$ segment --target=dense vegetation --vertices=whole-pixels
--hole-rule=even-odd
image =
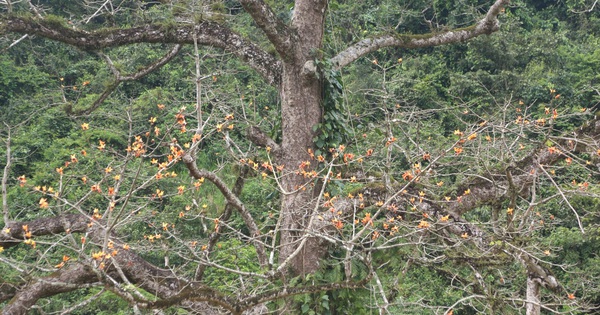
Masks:
[[[283,134],[281,92],[264,75],[229,51],[207,45],[148,43],[91,49],[21,32],[12,32],[0,23],[0,122],[3,216],[0,221],[0,307],[8,307],[20,290],[32,288],[42,278],[65,282],[61,275],[80,266],[92,269],[96,278],[61,287],[66,293],[40,297],[31,313],[128,314],[160,309],[164,313],[235,311],[227,303],[253,307],[256,312],[292,312],[300,314],[501,314],[542,313],[580,314],[596,312],[600,297],[600,15],[594,1],[511,1],[499,16],[500,30],[462,43],[425,48],[390,47],[374,51],[341,68],[330,61],[340,51],[364,38],[386,34],[413,39],[471,26],[487,12],[492,1],[330,1],[327,6],[322,49],[312,52],[322,95],[322,117],[314,128],[313,147],[303,149],[302,165],[278,164]],[[133,28],[150,23],[174,30],[179,23],[221,23],[272,55],[282,55],[238,1],[107,1],[105,5],[55,1],[0,3],[1,23],[18,18],[43,27],[89,31]],[[282,200],[297,190],[311,190],[311,201],[304,213],[317,228],[299,242],[319,237],[320,258],[315,273],[287,267],[281,243]],[[161,296],[162,284],[149,284],[128,275],[124,261],[135,264],[143,259],[153,266],[156,278],[189,283],[178,294]],[[292,24],[292,1],[266,1],[284,24]],[[62,227],[38,236],[27,233],[56,216]],[[280,183],[287,176],[303,176],[307,184],[289,189]],[[261,261],[261,249],[268,261]]]

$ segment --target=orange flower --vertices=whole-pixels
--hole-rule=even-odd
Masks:
[[[96,184],[91,186],[91,191],[100,193],[102,192],[100,187],[99,184]]]
[[[19,183],[20,187],[24,187],[24,185],[25,185],[27,181],[25,175],[22,175],[17,178],[19,181]]]
[[[100,219],[101,219],[102,215],[99,213],[99,209],[95,208],[93,211],[93,215],[92,217],[97,220]]]
[[[373,224],[372,220],[371,219],[371,213],[366,213],[364,218],[361,221],[363,225],[365,225],[369,223]]]
[[[402,174],[402,178],[407,181],[411,181],[414,177],[412,173],[413,172],[406,170],[408,171],[406,171]]]
[[[343,228],[343,222],[341,220],[337,219],[333,219],[332,222],[334,224],[335,228],[339,230]]]
[[[39,207],[43,209],[48,208],[49,205],[46,198],[41,198],[39,202]]]
[[[81,126],[82,130],[88,130],[89,128],[89,124],[87,123],[82,123]]]
[[[426,221],[422,220],[417,227],[420,228],[426,228],[430,227],[430,224]]]
[[[99,149],[101,151],[105,149],[105,142],[101,140],[99,140],[98,150]]]
[[[106,254],[102,251],[98,252],[96,252],[92,253],[92,258],[95,260],[99,260],[103,259],[103,258],[105,255]]]

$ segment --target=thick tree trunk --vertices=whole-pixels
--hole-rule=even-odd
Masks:
[[[323,36],[324,13],[326,8],[326,1],[316,0],[314,1],[297,1],[295,11],[293,27],[296,32],[295,50],[290,60],[284,61],[280,92],[282,104],[282,126],[281,161],[289,175],[282,178],[284,193],[282,199],[282,221],[280,262],[284,262],[300,246],[300,241],[310,219],[310,215],[315,206],[313,189],[310,185],[305,186],[310,180],[294,173],[302,162],[310,159],[307,149],[314,148],[313,141],[315,134],[313,127],[320,122],[323,114],[321,106],[322,96],[321,82],[317,79],[315,70],[309,66],[318,56]],[[305,244],[300,253],[290,260],[288,270],[295,274],[303,274],[315,271],[319,265],[319,261],[323,254],[323,250],[317,238],[311,238]]]
[[[283,152],[282,161],[288,174],[282,181],[284,192],[282,199],[282,223],[281,240],[282,248],[279,261],[284,261],[296,250],[299,245],[300,238],[308,224],[312,210],[315,206],[313,200],[313,186],[305,186],[310,180],[294,173],[302,162],[310,159],[307,150],[313,147],[313,141],[314,133],[312,129],[314,125],[318,124],[321,118],[320,95],[320,87],[317,80],[303,80],[298,67],[290,66],[284,66],[284,76],[282,96],[282,126],[283,131],[282,152]],[[299,255],[292,259],[290,266],[293,274],[301,274],[313,272],[318,266],[318,262],[321,255],[317,247],[317,239],[312,239],[307,242]]]

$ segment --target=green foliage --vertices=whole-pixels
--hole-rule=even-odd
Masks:
[[[560,132],[574,129],[598,110],[600,75],[600,19],[598,10],[577,15],[589,2],[573,0],[553,1],[514,0],[501,18],[501,31],[460,45],[411,51],[392,49],[378,51],[337,72],[324,60],[316,61],[323,90],[323,121],[314,128],[317,154],[329,154],[329,149],[343,144],[358,155],[375,148],[370,162],[342,170],[360,173],[380,179],[386,173],[395,186],[402,179],[397,175],[419,163],[424,167],[432,163],[423,159],[424,152],[441,157],[437,163],[449,170],[444,178],[426,175],[415,186],[429,194],[442,179],[444,194],[427,196],[440,201],[447,195],[455,200],[467,176],[483,176],[505,164],[507,149],[489,144],[490,153],[475,151],[457,157],[449,150],[457,140],[453,132],[499,116],[507,127],[527,111],[533,119],[543,118],[545,108],[556,108],[562,119],[553,124],[554,133],[524,131],[519,136],[546,146]],[[13,164],[9,176],[7,198],[12,218],[27,220],[47,216],[52,211],[38,208],[39,194],[18,185],[17,176],[26,175],[31,186],[56,186],[61,178],[55,170],[77,155],[77,168],[65,167],[63,198],[77,199],[89,193],[90,187],[81,183],[81,174],[87,174],[90,182],[115,183],[103,170],[108,166],[128,169],[122,187],[130,187],[136,178],[151,178],[158,169],[146,160],[126,160],[124,153],[135,135],[143,135],[148,144],[163,143],[149,152],[149,158],[166,159],[172,137],[182,145],[191,141],[191,133],[180,133],[174,118],[183,108],[185,113],[194,112],[195,78],[191,67],[193,50],[188,46],[168,65],[136,82],[123,83],[92,115],[75,117],[63,111],[67,104],[75,110],[88,108],[115,79],[101,57],[41,38],[28,38],[0,55],[0,121],[16,128],[11,130]],[[497,266],[486,257],[474,259],[467,245],[459,245],[447,252],[430,246],[440,240],[429,234],[412,247],[396,247],[374,255],[380,279],[392,304],[388,310],[394,314],[440,314],[440,308],[423,309],[422,305],[450,305],[470,294],[480,294],[470,265],[482,264],[484,284],[494,288],[498,300],[511,300],[513,292],[522,293],[524,269],[515,264]],[[239,173],[238,160],[257,156],[267,161],[264,149],[252,148],[243,153],[222,138],[230,137],[239,148],[250,147],[242,129],[257,124],[278,142],[281,134],[277,90],[260,82],[260,77],[239,61],[212,48],[202,48],[202,74],[212,74],[201,81],[203,114],[208,123],[197,159],[198,168],[216,170],[231,188]],[[172,266],[193,275],[195,267],[185,256],[205,244],[226,202],[215,186],[207,183],[196,191],[184,166],[172,167],[177,177],[149,183],[137,192],[132,203],[146,204],[137,210],[125,209],[134,223],[116,230],[149,260],[160,266],[168,256]],[[535,221],[546,220],[546,225],[518,239],[486,239],[497,263],[508,257],[500,250],[518,242],[540,244],[532,255],[569,269],[552,268],[565,288],[591,304],[600,305],[600,272],[598,216],[600,204],[597,198],[566,196],[581,217],[586,233],[581,235],[571,209],[560,197],[538,206]],[[331,56],[356,41],[375,34],[394,33],[400,36],[427,36],[436,26],[463,27],[470,24],[490,1],[351,1],[330,0],[323,55]],[[147,2],[123,2],[117,15],[102,12],[86,24],[69,24],[65,14],[93,14],[81,2],[47,1],[52,13],[46,23],[92,30],[98,26],[139,25],[150,21],[173,27],[172,17],[203,17],[188,0],[171,6]],[[373,305],[382,302],[373,280],[365,289],[320,292],[295,297],[301,314],[371,314]],[[239,198],[266,234],[276,227],[281,196],[274,178],[261,179],[261,171],[252,171]],[[226,267],[250,273],[260,271],[254,247],[235,238],[250,234],[238,213],[228,223],[232,233],[223,238],[210,258]],[[133,74],[170,51],[171,45],[141,44],[104,50],[123,74]],[[230,1],[210,3],[210,10],[237,18],[226,22],[244,36],[268,48],[264,35],[253,27],[251,18]],[[290,285],[335,283],[347,280],[341,264],[345,251],[331,251],[332,259],[322,262],[323,269],[309,277],[290,280]],[[21,245],[0,254],[33,265],[40,261],[59,261],[64,252],[76,256],[77,251],[40,244],[37,252]],[[597,157],[578,155],[580,166],[556,165],[555,179],[561,183],[599,181],[585,161],[597,162]],[[76,314],[131,314],[126,301],[106,292],[86,307],[72,311]],[[228,292],[239,290],[239,276],[222,269],[207,268],[204,281],[208,286]],[[93,288],[49,298],[43,302],[44,312],[56,312],[93,296],[99,289]],[[385,194],[384,184],[349,183],[347,179],[332,180],[326,190],[333,196],[355,194],[364,187]],[[491,220],[493,205],[484,205],[464,216],[478,223]],[[96,194],[82,202],[83,211],[108,208],[109,199]],[[215,125],[230,113],[236,117],[236,127],[227,133],[215,132]],[[18,281],[22,275],[7,264],[0,264],[0,280]],[[541,176],[540,196],[547,199],[558,194],[553,183]],[[170,250],[177,238],[199,241],[195,249]],[[289,19],[290,3],[269,1],[282,19]],[[457,306],[454,314],[477,314],[479,304]],[[363,265],[353,260],[353,280],[360,280],[367,273]],[[166,237],[150,246],[144,236],[161,233]],[[444,257],[441,263],[425,264],[426,255]],[[422,216],[402,206],[404,219]],[[0,146],[0,165],[6,165],[6,146]],[[170,198],[151,197],[158,188],[166,191]],[[176,231],[160,229],[162,222],[176,225]],[[199,122],[188,116],[188,129],[194,129]],[[492,138],[506,136],[501,130],[487,133]],[[576,192],[580,187],[563,185],[565,192]],[[597,184],[592,184],[587,192],[598,194]],[[99,140],[106,142],[107,150],[98,150]],[[81,131],[81,123],[90,123],[91,130]],[[186,185],[185,193],[177,195],[178,185]],[[516,161],[525,154],[513,148]],[[267,235],[263,239],[267,244],[278,236]],[[518,199],[519,206],[527,207],[529,200]],[[7,139],[7,129],[1,129],[0,138]],[[158,118],[154,126],[147,123],[150,117]],[[476,165],[474,156],[486,160]],[[394,136],[396,144],[385,145]],[[155,126],[161,131],[153,137]]]
[[[316,63],[320,79],[323,83],[323,102],[322,100],[323,115],[322,122],[312,128],[317,134],[313,141],[316,147],[319,151],[315,152],[316,155],[327,153],[329,148],[334,148],[341,144],[347,143],[351,136],[350,132],[351,128],[347,123],[342,111],[343,97],[343,88],[341,73],[332,69],[332,65],[324,61],[317,61]]]

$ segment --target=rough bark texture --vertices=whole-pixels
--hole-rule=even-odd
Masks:
[[[316,79],[316,74],[305,70],[304,65],[318,58],[316,52],[321,48],[323,35],[324,19],[327,2],[322,0],[300,1],[296,3],[292,27],[297,33],[297,40],[294,44],[295,52],[289,62],[284,62],[281,89],[280,93],[282,102],[282,137],[281,150],[284,154],[281,160],[288,172],[296,171],[302,162],[310,159],[307,150],[314,148],[313,139],[315,135],[313,127],[321,121],[322,114],[321,101],[322,89],[320,81]],[[306,236],[306,227],[310,219],[312,210],[315,206],[314,201],[313,186],[305,186],[309,181],[300,175],[291,174],[282,179],[284,192],[282,200],[281,214],[283,218],[282,225],[280,262],[284,262],[297,248],[302,235]],[[324,250],[317,238],[312,238],[290,262],[290,267],[294,274],[301,274],[313,272],[318,268],[320,258]]]
[[[243,60],[264,77],[266,82],[280,89],[282,141],[277,144],[258,130],[251,130],[250,138],[258,144],[272,146],[278,164],[284,164],[286,175],[282,176],[281,227],[279,261],[284,272],[296,275],[311,273],[318,269],[326,248],[308,227],[317,205],[316,201],[317,189],[311,185],[311,180],[295,173],[302,161],[309,160],[308,148],[313,148],[314,126],[322,120],[322,85],[313,63],[320,58],[327,5],[327,0],[296,0],[293,21],[289,26],[280,21],[266,4],[259,0],[242,0],[240,2],[274,46],[281,59],[278,59],[221,24],[205,20],[195,25],[187,24],[160,25],[152,24],[137,27],[90,32],[76,29],[40,18],[10,16],[0,19],[0,32],[14,32],[35,35],[55,40],[87,50],[95,50],[138,43],[160,43],[193,44],[195,36],[197,44],[221,48]],[[115,244],[121,248],[119,254],[107,260],[107,269],[101,272],[93,262],[72,264],[48,276],[17,285],[2,284],[1,301],[13,298],[2,314],[23,314],[41,298],[100,282],[118,291],[114,284],[102,277],[110,276],[118,283],[132,283],[158,297],[158,301],[138,301],[131,299],[130,303],[149,308],[161,308],[176,305],[202,312],[207,310],[206,303],[219,306],[234,314],[238,314],[264,302],[297,294],[327,290],[359,287],[368,281],[370,277],[355,283],[348,282],[268,291],[258,295],[232,297],[226,296],[195,281],[178,277],[172,270],[162,269],[149,263],[132,251],[125,250],[115,236]],[[497,0],[482,20],[470,28],[414,37],[401,37],[386,35],[362,40],[330,60],[335,65],[342,67],[363,56],[380,48],[393,46],[407,48],[426,47],[463,41],[484,34],[490,34],[498,29],[496,17],[508,0]],[[0,233],[0,245],[6,249],[22,243],[25,238],[22,224],[28,224],[33,237],[65,233],[86,232],[100,244],[107,235],[98,225],[88,226],[92,218],[86,215],[74,214],[25,222],[10,222],[11,234]],[[195,178],[206,178],[216,185],[227,201],[229,207],[237,209],[251,233],[251,241],[256,248],[261,266],[267,265],[267,256],[260,240],[258,227],[237,196],[214,173],[198,170],[193,156],[188,154],[182,159]],[[495,185],[491,182],[473,187],[471,196],[460,203],[448,205],[449,212],[455,216],[455,232],[462,232],[461,214],[506,193],[506,189]],[[440,205],[425,202],[424,210],[437,214],[442,212]],[[525,172],[531,169],[523,166],[521,175],[519,185],[528,184]],[[535,163],[547,163],[541,156]],[[121,292],[124,298],[129,299],[127,292]]]
[[[528,276],[527,281],[526,296],[527,300],[526,309],[526,315],[540,315],[540,284],[538,279]]]
[[[196,25],[185,24],[177,25],[163,25],[151,24],[143,26],[121,29],[115,29],[93,32],[70,28],[60,24],[42,19],[17,17],[7,17],[0,20],[0,33],[7,32],[15,32],[41,36],[78,47],[83,50],[96,51],[106,48],[122,46],[138,43],[159,43],[194,44],[194,35],[197,35],[197,44],[221,48],[232,53],[247,63],[265,78],[269,84],[276,85],[280,82],[281,67],[278,61],[272,56],[255,44],[248,41],[221,24],[208,21],[202,22]]]

